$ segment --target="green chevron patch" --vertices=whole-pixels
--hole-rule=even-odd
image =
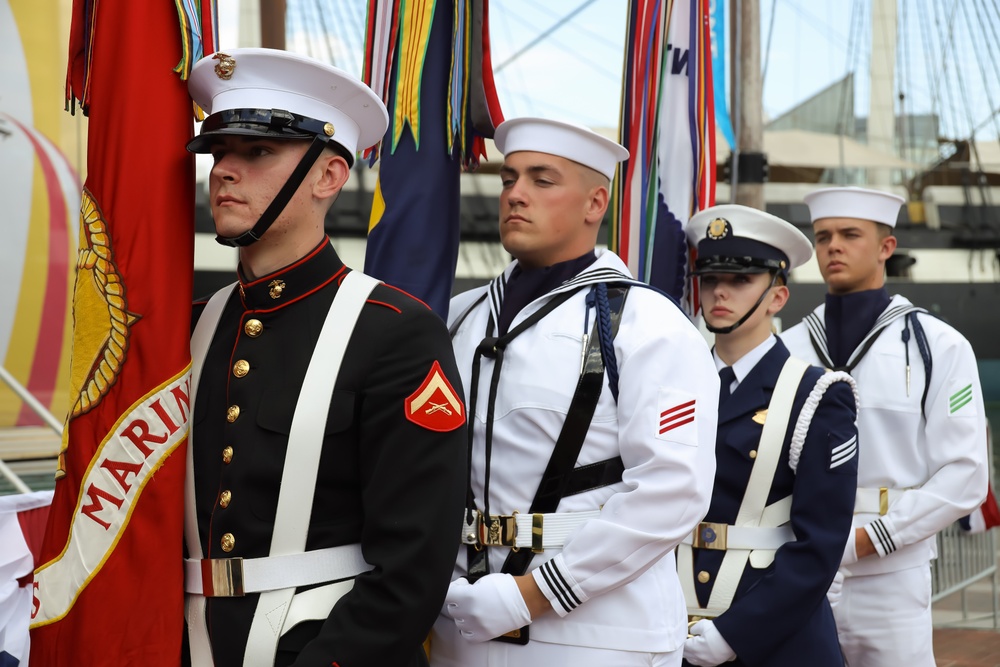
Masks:
[[[953,394],[949,399],[949,414],[953,414],[969,403],[972,399],[972,385],[970,384]]]

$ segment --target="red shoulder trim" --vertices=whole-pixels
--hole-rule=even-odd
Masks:
[[[416,301],[422,305],[426,308],[430,310],[430,308],[425,302],[409,293],[393,285],[383,283],[385,286],[397,291],[412,299]]]
[[[384,302],[371,299],[369,299],[365,302],[372,304],[386,307],[398,313],[401,313],[401,310],[397,307],[393,305]]]

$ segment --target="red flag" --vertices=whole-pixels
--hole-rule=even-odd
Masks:
[[[192,0],[75,0],[69,59],[68,94],[79,101],[88,118],[88,174],[82,197],[80,242],[75,290],[70,403],[57,482],[34,584],[30,661],[33,666],[94,665],[176,666],[180,661],[183,614],[182,530],[185,447],[191,407],[188,402],[190,311],[193,265],[194,161],[183,147],[192,134],[192,107],[183,78],[204,49],[214,49],[212,2],[204,0],[205,10]]]

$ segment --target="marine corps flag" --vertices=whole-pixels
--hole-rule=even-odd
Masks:
[[[459,233],[460,169],[474,169],[485,152],[484,137],[491,137],[502,117],[493,82],[488,39],[488,0],[369,0],[364,79],[384,101],[391,117],[388,130],[380,146],[370,154],[371,160],[381,159],[372,207],[364,271],[425,301],[440,316],[446,319],[458,255]]]
[[[189,344],[193,262],[194,162],[183,146],[193,133],[192,108],[184,79],[200,54],[214,50],[214,4],[209,0],[74,0],[66,95],[89,116],[88,175],[83,190],[73,312],[74,316],[70,401],[55,491],[34,583],[30,659],[32,667],[158,665],[175,667],[180,663],[183,620],[182,528],[185,445],[191,408],[188,399],[190,360]]]

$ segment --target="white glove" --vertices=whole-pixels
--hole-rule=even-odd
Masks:
[[[832,607],[836,607],[842,599],[842,593],[844,578],[843,570],[838,570],[827,592],[827,598],[831,606]]]
[[[735,660],[736,654],[719,632],[712,621],[703,619],[694,624],[690,629],[690,634],[695,635],[685,640],[683,658],[693,665],[700,667],[714,667],[723,663]]]
[[[531,623],[530,613],[513,576],[509,574],[496,573],[484,576],[472,585],[463,577],[452,582],[447,593],[442,614],[454,621],[461,635],[467,640],[475,643],[484,642]]]

